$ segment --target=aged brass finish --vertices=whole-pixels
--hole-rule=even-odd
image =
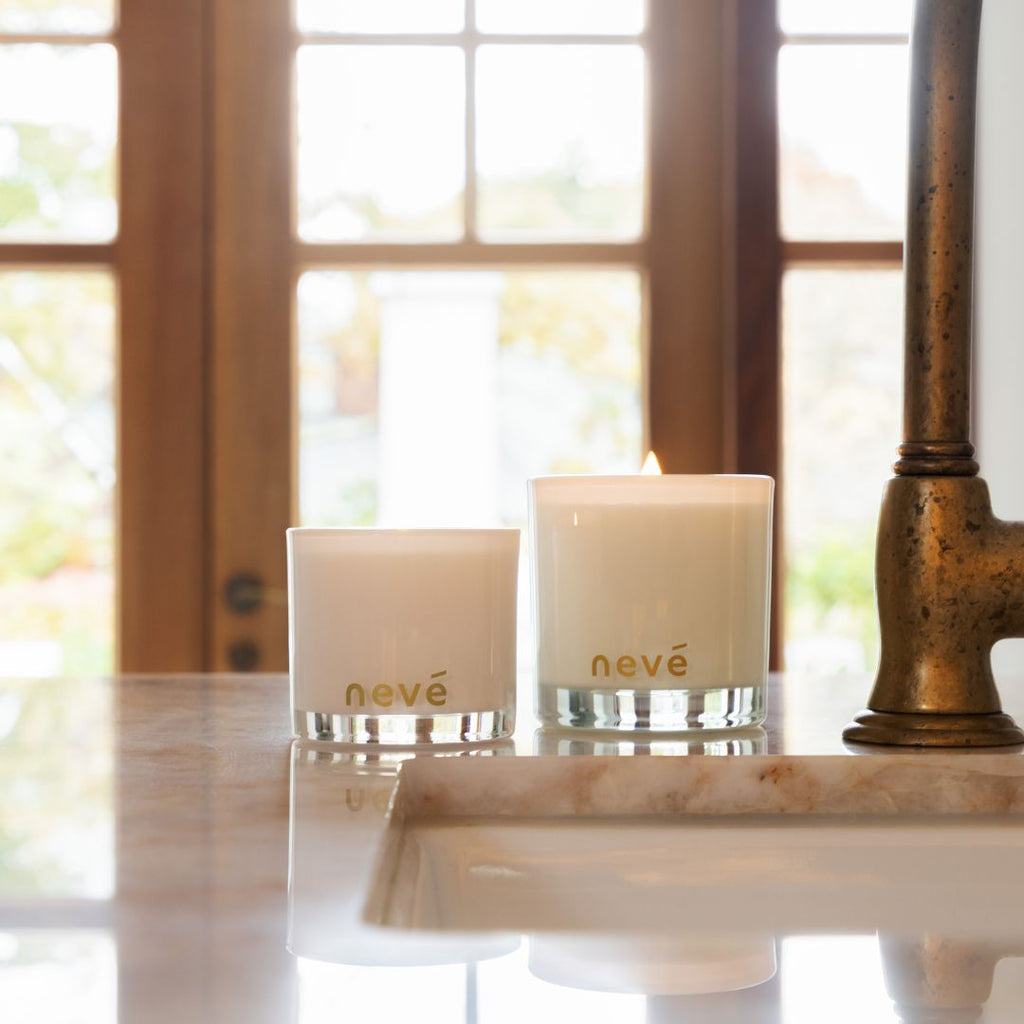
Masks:
[[[905,254],[904,442],[894,471],[899,475],[975,475],[978,469],[970,442],[970,394],[976,81],[981,0],[916,0],[911,43],[907,215]]]
[[[869,706],[844,733],[846,739],[857,742],[938,747],[1006,745],[1024,743],[1024,737],[1001,707],[991,668],[990,648],[1000,638],[1024,634],[1024,525],[1002,522],[991,514],[987,484],[976,476],[909,476],[890,479],[883,499],[876,554],[876,584],[882,640],[881,662]]]
[[[876,585],[881,634],[881,660],[869,705],[843,733],[850,742],[931,747],[1024,744],[1024,735],[1002,711],[991,668],[991,646],[1004,637],[1024,636],[1024,525],[996,519],[969,440],[973,239],[975,101],[981,0],[917,0],[911,42],[910,135],[905,284],[904,441],[882,501],[876,553]]]

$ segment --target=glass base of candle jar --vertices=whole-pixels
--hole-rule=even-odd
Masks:
[[[764,685],[740,686],[695,690],[680,689],[646,690],[617,689],[602,690],[540,685],[538,689],[538,715],[543,725],[604,730],[647,730],[669,732],[739,728],[760,725],[766,717],[766,689]]]
[[[503,709],[431,716],[403,715],[356,715],[296,710],[293,716],[294,735],[299,738],[344,743],[410,745],[489,741],[510,736],[514,730],[514,712]]]
[[[735,729],[690,731],[682,733],[629,730],[621,727],[613,730],[585,730],[578,728],[561,728],[549,726],[536,731],[534,737],[534,753],[538,755],[577,756],[632,756],[636,755],[693,756],[764,755],[767,751],[767,735],[764,729],[756,726]]]

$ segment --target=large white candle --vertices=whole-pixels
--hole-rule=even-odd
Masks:
[[[288,531],[290,618],[290,667],[294,729],[297,736],[345,741],[414,742],[491,739],[510,734],[514,726],[516,662],[516,581],[519,535],[516,529],[471,530],[439,529],[398,530],[294,528]]]
[[[683,729],[756,724],[763,719],[767,668],[772,479],[758,476],[637,476],[629,477],[549,477],[530,480],[539,710],[543,721],[565,725]]]

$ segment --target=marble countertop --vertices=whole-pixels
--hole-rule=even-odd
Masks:
[[[384,752],[356,752],[291,741],[285,676],[177,676],[0,682],[0,1005],[3,1021],[198,1022],[438,1021],[447,1024],[499,1024],[530,1019],[651,1024],[673,1021],[744,1022],[897,1021],[891,1002],[903,978],[963,1007],[984,1005],[983,1013],[942,1019],[1016,1021],[1024,992],[1024,940],[967,946],[934,935],[768,934],[727,944],[661,935],[406,934],[365,925],[360,915],[402,757]],[[510,742],[490,745],[487,755],[846,755],[840,731],[868,696],[868,679],[773,678],[766,728],[710,737],[707,745],[538,730],[527,718]],[[1008,712],[1024,720],[1024,688],[1003,686]],[[730,992],[739,977],[750,987]]]

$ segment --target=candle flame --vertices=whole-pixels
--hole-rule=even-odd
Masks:
[[[662,475],[660,464],[653,450],[648,453],[641,470],[641,475],[648,475],[653,476],[658,475]]]

